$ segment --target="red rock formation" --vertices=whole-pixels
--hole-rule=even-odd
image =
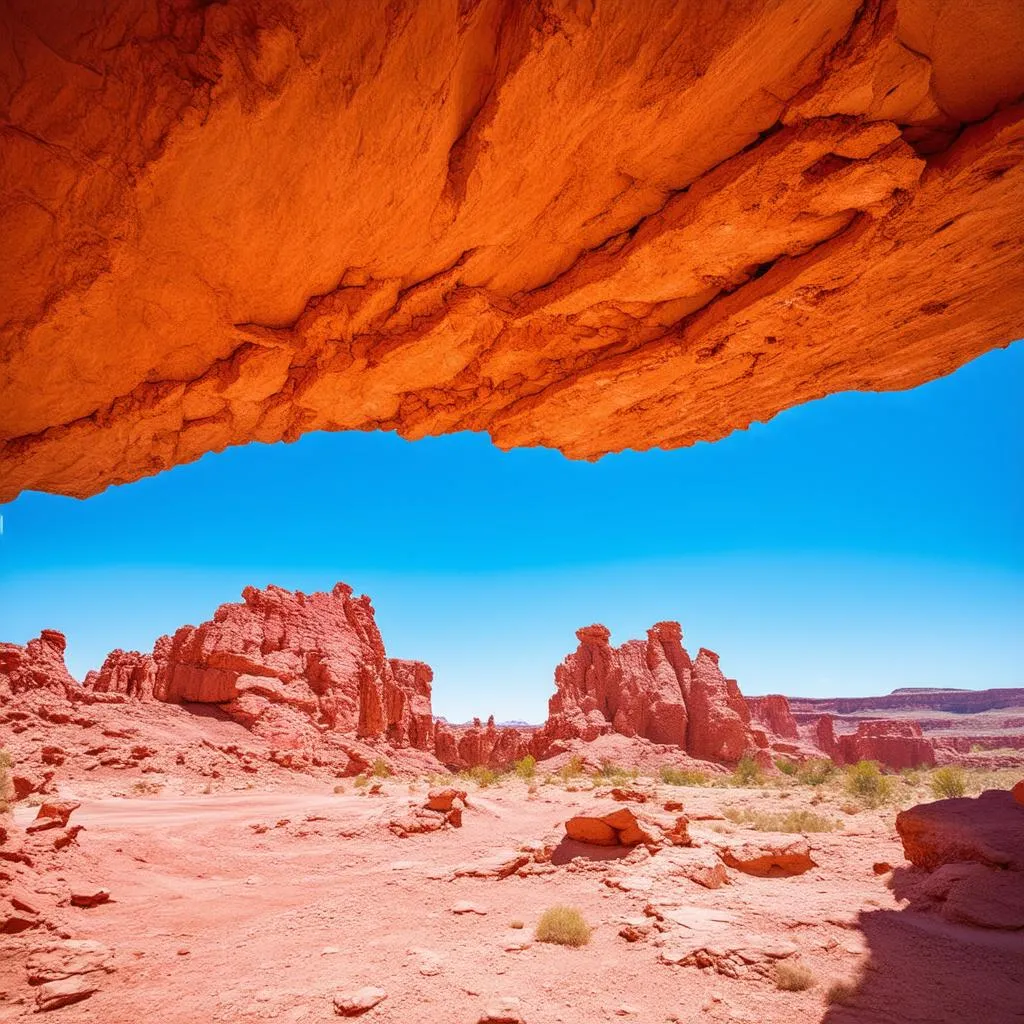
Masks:
[[[64,634],[54,630],[44,629],[38,638],[31,640],[24,647],[10,643],[0,643],[0,699],[7,700],[13,696],[25,693],[40,693],[65,698],[76,683],[67,670],[64,660],[66,641]]]
[[[197,627],[185,626],[156,645],[153,657],[156,667],[154,694],[162,701],[220,703],[231,716],[285,749],[313,746],[324,729],[429,751],[433,744],[433,724],[430,705],[432,671],[426,664],[387,658],[369,597],[353,598],[351,587],[338,583],[330,593],[296,594],[271,585],[265,590],[245,588],[242,603],[221,605],[211,620]]]
[[[916,722],[887,720],[860,722],[855,733],[835,735],[832,716],[822,715],[816,726],[817,745],[838,764],[852,764],[862,760],[873,760],[895,770],[936,764],[933,744],[923,736],[921,728]]]
[[[760,697],[746,697],[745,699],[753,722],[760,725],[773,736],[783,739],[798,739],[799,733],[797,723],[792,714],[789,700],[783,695],[767,695]]]
[[[590,740],[609,732],[645,738],[657,743],[677,745],[695,757],[715,761],[736,761],[757,743],[749,727],[750,714],[734,680],[727,680],[718,669],[718,655],[702,648],[694,663],[681,644],[682,634],[678,622],[662,622],[649,629],[647,641],[632,640],[615,649],[609,645],[610,631],[600,624],[576,630],[580,645],[555,671],[556,692],[549,701],[549,716],[538,743],[575,738]]]
[[[468,727],[453,726],[443,720],[436,723],[436,734],[435,752],[439,760],[449,768],[457,769],[478,766],[485,766],[497,769],[506,769],[533,750],[533,730],[523,730],[513,727],[496,727],[492,715],[484,727],[478,718]]]
[[[135,651],[127,651],[116,649],[109,653],[101,668],[88,672],[83,682],[84,688],[95,693],[106,693],[121,694],[127,697],[142,699],[153,699],[156,680],[157,666],[153,656]]]
[[[1018,0],[832,0],[728,0],[518,4],[325,4],[316,0],[237,0],[229,4],[98,0],[85,4],[6,4],[0,10],[5,172],[0,181],[5,230],[0,275],[4,372],[0,390],[1,502],[27,487],[83,496],[236,443],[297,438],[303,431],[381,428],[412,436],[487,429],[501,446],[548,444],[576,457],[714,439],[789,406],[840,390],[909,388],[1024,334],[1021,195],[1024,155],[1024,13]]]

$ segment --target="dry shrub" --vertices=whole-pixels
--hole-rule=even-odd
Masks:
[[[836,823],[829,819],[806,809],[794,810],[784,813],[772,813],[757,811],[741,807],[726,807],[722,812],[724,817],[737,824],[745,825],[758,831],[788,833],[803,833],[828,832],[836,829]]]
[[[776,967],[776,980],[777,988],[784,991],[804,991],[813,987],[816,983],[816,979],[811,969],[799,961],[792,961],[786,960],[778,963]]]
[[[10,777],[10,769],[13,764],[13,759],[8,751],[0,749],[0,813],[5,813],[9,811],[9,805],[13,795],[13,788]]]
[[[517,919],[510,922],[510,928],[518,930],[525,928],[525,923],[521,920]]]
[[[939,798],[959,798],[965,795],[967,788],[967,778],[963,770],[956,766],[945,766],[935,770],[931,775],[930,787],[934,795]]]
[[[858,986],[855,982],[848,980],[837,980],[831,984],[826,994],[826,998],[829,1003],[836,1003],[846,1005],[852,1001],[857,991]]]
[[[589,942],[592,930],[585,921],[581,913],[577,908],[561,905],[556,905],[546,910],[541,917],[536,929],[535,937],[538,941],[573,947],[581,947]]]
[[[669,766],[663,766],[660,770],[660,778],[663,783],[675,786],[704,786],[708,780],[707,774],[699,771],[687,770]]]

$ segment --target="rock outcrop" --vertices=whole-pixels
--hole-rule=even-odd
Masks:
[[[987,790],[978,797],[948,799],[913,807],[897,815],[896,825],[907,858],[916,869],[900,880],[899,894],[909,899],[913,910],[935,912],[957,924],[1015,932],[1024,931],[1024,807],[1006,790]]]
[[[454,726],[443,720],[436,721],[434,750],[437,757],[444,765],[452,769],[482,766],[498,769],[506,769],[528,754],[538,751],[538,746],[534,741],[534,730],[507,726],[497,727],[492,715],[484,726],[478,717],[468,726]]]
[[[351,587],[338,583],[330,593],[305,594],[271,586],[266,589],[245,588],[242,603],[221,605],[212,619],[196,627],[184,626],[158,641],[151,656],[114,651],[99,672],[86,677],[85,689],[100,692],[112,691],[141,699],[152,697],[168,703],[216,703],[238,721],[283,749],[310,748],[323,731],[353,734],[362,739],[384,740],[393,746],[432,751],[434,739],[430,698],[432,673],[426,664],[387,658],[369,598],[353,596]]]
[[[610,644],[610,630],[598,624],[576,630],[580,646],[555,669],[556,692],[549,701],[549,716],[538,743],[569,739],[593,740],[610,732],[647,739],[656,743],[678,746],[694,757],[714,761],[735,761],[756,745],[747,707],[735,681],[726,679],[719,669],[717,654],[702,648],[694,662],[682,645],[682,630],[677,622],[661,622],[649,629],[646,641],[632,640],[615,649]]]
[[[749,697],[745,698],[753,723],[761,726],[769,733],[781,739],[797,739],[799,735],[798,725],[792,713],[789,699],[781,695],[768,695],[760,697]]]
[[[100,669],[88,672],[83,682],[84,688],[94,693],[111,693],[144,700],[153,698],[156,684],[157,666],[154,656],[136,651],[127,651],[116,649],[109,653]]]
[[[99,0],[86,4],[15,4],[1,8],[4,156],[0,195],[4,215],[0,502],[27,488],[83,496],[241,442],[291,440],[311,430],[393,429],[410,438],[468,429],[489,432],[500,447],[546,444],[575,457],[716,439],[790,406],[842,390],[907,389],[1024,335],[1021,190],[1024,177],[1024,17],[1018,0],[842,0],[808,5],[805,0],[542,4],[325,4],[308,0],[238,0],[229,4]]]
[[[853,764],[862,760],[872,760],[895,770],[934,765],[936,760],[933,744],[924,737],[920,726],[916,722],[903,720],[861,721],[853,733],[837,735],[834,729],[834,719],[825,714],[819,720],[815,729],[817,744],[826,754],[839,764]]]

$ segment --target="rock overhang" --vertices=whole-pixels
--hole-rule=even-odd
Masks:
[[[5,173],[0,181],[8,244],[0,275],[5,297],[0,388],[0,501],[29,488],[83,497],[238,443],[295,439],[308,430],[388,429],[411,439],[462,430],[487,431],[499,447],[549,445],[575,458],[714,440],[788,407],[838,391],[910,388],[1024,334],[1024,107],[1024,10],[1013,0],[986,5],[888,0],[681,5],[573,4],[534,9],[490,0],[465,9],[426,4],[343,12],[304,0],[246,0],[228,5],[131,3],[64,10],[6,10]]]

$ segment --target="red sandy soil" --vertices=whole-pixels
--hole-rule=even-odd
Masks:
[[[73,857],[46,881],[109,888],[110,902],[90,909],[66,908],[67,932],[111,947],[116,969],[89,1000],[55,1011],[58,1020],[78,1024],[316,1022],[334,1021],[333,996],[369,985],[384,988],[388,998],[359,1019],[377,1024],[477,1021],[490,996],[516,996],[527,1024],[565,1024],[620,1019],[642,1022],[746,1021],[779,1024],[795,1021],[1011,1024],[1024,1008],[1024,933],[966,928],[906,909],[891,875],[874,873],[874,863],[904,864],[891,808],[845,816],[827,802],[813,808],[845,823],[841,831],[807,836],[816,867],[796,877],[762,878],[728,870],[730,885],[708,890],[678,872],[714,842],[800,840],[799,836],[772,837],[715,817],[728,805],[784,811],[808,807],[812,792],[660,787],[659,799],[683,799],[698,849],[665,848],[654,854],[579,847],[584,856],[525,877],[454,877],[453,869],[546,836],[572,815],[609,804],[599,793],[542,784],[532,796],[521,781],[481,790],[471,785],[464,827],[399,840],[385,827],[391,818],[424,801],[427,785],[389,779],[376,797],[350,787],[338,795],[320,781],[277,793],[253,789],[128,799],[112,796],[109,783],[64,784],[64,794],[83,800],[72,821],[85,827]],[[658,958],[683,943],[691,930],[671,925],[670,914],[693,917],[689,907],[735,916],[713,934],[710,946],[749,945],[755,961],[732,978],[706,967],[668,965]],[[556,903],[577,906],[594,929],[590,943],[579,950],[532,941],[541,912]],[[758,958],[774,948],[811,967],[817,984],[807,992],[782,991],[758,970]],[[0,1022],[33,1017],[32,993],[7,957],[0,961]],[[658,908],[668,927],[630,943],[618,933],[629,918],[643,930],[655,922],[644,908]],[[835,980],[861,978],[849,1005],[827,1002],[826,992]],[[487,913],[453,913],[457,901],[469,901]],[[36,809],[19,804],[14,820],[26,825]],[[23,936],[2,937],[13,951]]]

